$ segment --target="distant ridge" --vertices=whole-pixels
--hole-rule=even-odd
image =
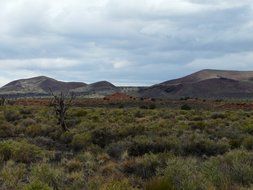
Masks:
[[[71,92],[78,93],[81,95],[89,95],[93,97],[103,97],[107,95],[113,94],[113,93],[121,91],[119,90],[121,89],[117,87],[111,83],[107,81],[98,81],[100,82],[93,83],[86,86],[75,89]]]
[[[90,98],[98,97],[99,98],[118,93],[124,93],[131,96],[164,99],[179,99],[184,97],[201,98],[211,98],[220,99],[229,98],[242,99],[253,98],[253,71],[239,71],[217,70],[205,69],[178,79],[170,80],[148,87],[118,87],[107,81],[101,81],[90,84],[79,82],[63,82],[45,76],[41,76],[28,79],[15,80],[0,88],[0,95],[25,96],[25,95],[34,96],[49,95],[49,89],[51,89],[55,92],[72,92],[78,95]]]
[[[253,71],[241,71],[217,70],[205,69],[181,78],[168,81],[161,83],[161,85],[169,85],[187,83],[191,83],[198,82],[204,80],[218,78],[226,78],[241,81],[253,81]]]
[[[87,86],[87,84],[80,82],[66,82],[58,81],[54,79],[44,76],[38,76],[40,77],[35,77],[27,79],[16,80],[7,84],[1,88],[0,89],[0,93],[3,94],[24,94],[28,93],[35,94],[48,94],[50,89],[55,92],[60,92],[60,91],[64,92],[72,90],[81,87]]]
[[[111,83],[107,81],[101,81],[90,84],[89,85],[85,83],[79,82],[64,82],[60,81],[44,76],[38,76],[40,77],[35,77],[27,79],[22,79],[13,81],[0,88],[0,95],[7,95],[11,97],[27,97],[46,96],[50,95],[50,89],[54,92],[72,92],[77,95],[91,97],[98,97],[96,98],[102,97],[118,92],[125,90],[125,88],[117,87]],[[138,91],[138,88],[128,87],[128,91],[134,92]]]
[[[217,70],[205,69],[207,70],[202,70],[187,76],[177,79],[166,81],[162,83],[152,86],[140,92],[141,96],[145,97],[160,98],[180,98],[184,97],[203,98],[253,98],[253,71],[237,71]]]

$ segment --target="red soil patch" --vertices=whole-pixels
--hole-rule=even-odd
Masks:
[[[104,100],[115,101],[123,101],[136,99],[134,97],[130,96],[126,95],[128,94],[120,93],[115,93],[111,95],[105,97]]]
[[[220,106],[219,107],[219,108],[227,110],[253,110],[253,104],[251,103],[227,103],[225,104],[224,104]]]

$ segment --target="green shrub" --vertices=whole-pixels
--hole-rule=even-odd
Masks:
[[[67,177],[68,188],[67,189],[71,190],[75,190],[86,189],[86,182],[85,178],[84,173],[83,171],[78,171],[80,172],[73,172],[68,174]]]
[[[42,163],[43,164],[38,164],[33,166],[32,168],[31,175],[31,180],[36,181],[38,181],[45,185],[47,185],[52,188],[55,189],[63,189],[64,183],[65,179],[66,181],[66,176],[63,170],[59,168],[52,167],[52,166],[48,164]]]
[[[169,139],[165,138],[155,137],[152,138],[147,136],[141,135],[142,136],[137,136],[133,138],[128,149],[128,152],[130,156],[141,156],[147,153],[159,153],[168,152],[177,147],[176,143],[178,142],[172,140],[175,140],[173,139]]]
[[[85,110],[83,109],[78,110],[75,114],[74,112],[74,116],[79,117],[83,117],[87,116],[88,112]]]
[[[124,161],[122,164],[122,170],[124,173],[134,175],[139,177],[143,179],[149,179],[155,176],[157,171],[159,168],[163,168],[166,164],[166,162],[165,160],[160,158],[159,155],[149,154],[147,154],[142,157],[134,160],[135,159]]]
[[[41,136],[36,136],[38,137],[34,137],[32,141],[33,144],[39,147],[50,150],[54,150],[54,149],[56,142],[54,141],[50,138]]]
[[[92,143],[97,145],[101,147],[102,148],[103,148],[111,143],[116,137],[107,127],[101,127],[103,128],[98,128],[93,130],[91,135],[92,137],[91,136],[92,140]]]
[[[253,150],[253,137],[251,136],[249,136],[245,138],[244,139],[242,143],[243,147],[244,147],[248,150]]]
[[[25,133],[29,136],[34,137],[43,135],[43,131],[41,126],[38,124],[32,124],[34,125],[29,125],[29,126],[25,128]]]
[[[82,171],[83,165],[81,161],[76,159],[71,159],[73,160],[68,160],[63,164],[66,169],[69,173],[74,172],[79,172],[81,169]]]
[[[24,186],[23,190],[52,190],[54,189],[50,187],[46,184],[40,181],[36,180],[33,181],[28,184]]]
[[[214,119],[225,119],[226,117],[227,116],[223,113],[217,112],[213,113],[212,112],[211,118]]]
[[[149,107],[149,109],[156,109],[156,104],[150,104]]]
[[[106,149],[106,151],[110,157],[111,157],[118,160],[121,159],[122,156],[125,151],[127,151],[128,147],[129,147],[129,143],[123,141],[119,141],[121,142],[111,143]]]
[[[83,133],[74,135],[72,141],[71,146],[72,144],[72,146],[75,150],[79,150],[85,148],[91,141],[91,134],[87,132],[88,133]]]
[[[203,190],[208,189],[211,185],[206,180],[200,172],[200,167],[198,164],[197,160],[193,159],[172,158],[167,161],[167,166],[163,172],[162,173],[167,184],[172,190]],[[164,180],[163,183],[165,183]]]
[[[99,163],[94,155],[90,152],[83,152],[85,153],[81,153],[77,155],[77,159],[79,160],[83,163],[83,167],[85,176],[90,176],[94,175],[95,171],[100,167]],[[104,163],[105,162],[101,160],[100,163]],[[107,158],[106,159],[107,161]]]
[[[30,118],[27,118],[22,121],[22,125],[25,127],[29,127],[29,126],[37,124],[36,123],[36,121],[35,120]]]
[[[162,177],[157,177],[155,178],[154,178],[146,183],[145,186],[145,190],[173,190],[173,186],[169,183],[168,184],[168,180],[167,182],[166,179]]]
[[[140,105],[140,107],[138,108],[142,109],[146,109],[150,108],[146,105]]]
[[[4,112],[4,116],[6,120],[6,121],[10,122],[14,122],[20,119],[21,119],[21,117],[18,111],[14,110],[5,110]]]
[[[230,146],[229,141],[225,140],[220,140],[216,141],[208,139],[204,139],[204,137],[198,136],[194,136],[189,139],[184,139],[184,141],[181,146],[182,146],[181,154],[184,155],[189,155],[204,156],[202,155],[211,156],[220,155],[225,153],[229,151],[230,150]]]
[[[5,138],[14,136],[15,134],[16,127],[12,124],[7,122],[4,122],[0,124],[0,138]]]
[[[181,106],[181,110],[187,110],[185,111],[190,110],[193,109],[187,104],[185,104]]]
[[[32,113],[32,109],[27,107],[22,107],[24,108],[21,108],[19,112],[21,113],[19,114],[26,115],[31,115]]]
[[[74,133],[71,132],[71,131],[67,131],[63,133],[62,134],[60,138],[61,141],[67,144],[70,144],[72,142]]]
[[[40,160],[44,157],[44,153],[43,152],[40,148],[25,141],[20,141],[6,140],[8,141],[4,141],[0,142],[0,156],[2,159],[6,161],[11,159],[18,162],[30,163],[35,161]]]
[[[251,153],[243,151],[232,151],[223,156],[213,158],[206,162],[203,168],[206,179],[208,179],[219,189],[232,189],[232,187],[236,184],[240,186],[250,186],[253,182],[253,153]]]
[[[242,125],[242,129],[243,131],[248,133],[252,135],[253,135],[253,125],[251,121],[250,123],[248,123],[244,125]]]
[[[134,189],[131,185],[127,179],[122,179],[124,180],[112,180],[104,184],[100,189],[101,190],[134,190]]]
[[[3,167],[1,171],[0,172],[0,181],[4,182],[3,183],[3,186],[7,188],[5,189],[19,189],[22,185],[22,181],[23,181],[25,177],[26,169],[24,164],[17,164],[13,161],[8,161]]]

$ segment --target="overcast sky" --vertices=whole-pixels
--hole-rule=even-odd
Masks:
[[[117,85],[148,85],[179,77],[201,69],[253,70],[253,0],[124,0],[0,0],[0,86],[14,79],[43,75],[66,81],[81,81],[89,83],[101,80],[107,80]]]

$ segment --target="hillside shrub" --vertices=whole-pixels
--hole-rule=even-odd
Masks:
[[[21,117],[18,111],[9,109],[10,110],[4,110],[4,116],[6,120],[6,121],[10,122],[14,122],[21,119]]]
[[[69,173],[74,172],[80,172],[78,171],[82,170],[83,166],[82,162],[80,160],[76,159],[71,159],[73,160],[66,160],[64,164],[63,162],[64,167]]]
[[[181,146],[182,146],[182,155],[189,155],[204,156],[202,155],[210,156],[221,155],[225,153],[230,150],[230,146],[229,141],[225,140],[221,140],[215,141],[208,139],[204,139],[201,137],[197,136],[192,139],[185,139],[185,140]]]
[[[121,166],[123,172],[129,175],[134,175],[143,179],[149,179],[155,176],[159,168],[163,168],[166,164],[166,163],[165,159],[164,159],[158,155],[150,154],[146,154],[141,158],[134,159],[128,160],[123,162]]]
[[[121,158],[123,154],[123,153],[127,151],[130,145],[130,143],[129,142],[121,141],[120,142],[112,143],[108,146],[106,147],[106,151],[110,157],[111,157],[118,160],[121,159]]]
[[[37,123],[34,119],[30,118],[25,118],[27,119],[22,120],[22,124],[21,125],[25,126],[23,127],[28,127],[32,125],[35,125]]]
[[[193,109],[187,104],[185,104],[181,106],[181,110],[186,110],[187,111]]]
[[[52,190],[54,189],[50,187],[46,184],[38,180],[35,180],[33,181],[28,184],[24,186],[23,190]]]
[[[214,119],[225,119],[226,117],[227,116],[223,113],[218,112],[214,112],[213,114],[212,112],[211,118]]]
[[[162,139],[158,137],[151,138],[143,135],[139,136],[137,136],[133,138],[130,145],[128,149],[128,152],[130,156],[141,156],[147,153],[160,153],[167,152],[171,150],[177,146],[175,142],[169,139]]]
[[[245,137],[242,143],[243,147],[244,147],[248,150],[253,150],[253,137],[252,136],[248,136],[246,137]]]
[[[102,186],[100,189],[101,190],[134,190],[134,189],[131,185],[127,179],[119,180],[112,180],[114,179],[111,180],[103,185]]]
[[[31,180],[43,182],[41,183],[45,184],[54,189],[62,189],[62,188],[64,185],[64,181],[66,180],[66,176],[63,170],[59,168],[52,167],[51,165],[44,163],[40,164],[38,164],[33,166],[31,170]]]
[[[2,180],[3,184],[3,187],[6,187],[3,189],[19,189],[22,185],[22,181],[24,180],[26,172],[26,169],[24,164],[18,164],[13,161],[9,160],[11,161],[6,162],[6,163],[3,167],[0,172],[0,185]]]
[[[84,149],[91,141],[91,137],[92,138],[90,133],[88,133],[84,132],[84,133],[74,135],[71,143],[72,147],[76,150]]]
[[[202,168],[206,179],[208,179],[219,189],[232,189],[235,185],[236,184],[240,186],[242,186],[249,187],[253,182],[253,153],[245,152],[247,151],[232,151],[222,156],[212,158],[206,162]]]
[[[0,142],[0,157],[4,160],[6,161],[11,159],[17,162],[29,163],[34,162],[35,162],[42,159],[44,155],[44,152],[38,147],[25,141],[19,141],[21,142],[10,140],[6,140],[8,141],[4,141]]]
[[[166,180],[164,177],[158,177],[154,178],[149,181],[145,184],[145,190],[173,190],[173,186],[167,181]]]
[[[209,186],[210,188],[210,185],[199,171],[200,167],[197,161],[197,160],[190,158],[186,159],[178,158],[171,158],[167,161],[167,165],[164,171],[162,171],[162,175],[164,176],[164,180],[168,183],[166,184],[173,190],[203,190],[208,189]],[[164,181],[162,182],[165,183]]]
[[[0,124],[0,138],[14,137],[12,136],[14,136],[16,131],[16,127],[12,124],[8,122],[4,122]]]
[[[92,143],[97,145],[101,147],[102,148],[103,148],[108,145],[112,142],[113,142],[114,138],[116,138],[116,136],[106,127],[102,127],[104,128],[98,128],[93,130],[91,135]]]
[[[43,135],[43,130],[41,125],[39,124],[34,124],[27,126],[25,129],[25,134],[26,134],[31,137],[34,137]]]

